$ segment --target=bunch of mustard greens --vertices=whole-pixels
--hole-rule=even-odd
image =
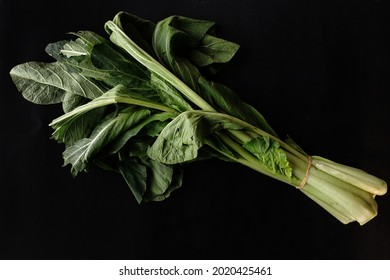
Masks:
[[[65,165],[71,164],[71,172],[74,176],[96,165],[103,169],[120,173],[123,177],[138,202],[164,200],[173,191],[181,186],[183,177],[182,164],[212,157],[231,162],[239,163],[297,188],[343,223],[355,221],[363,225],[377,215],[376,195],[384,195],[388,189],[385,182],[360,170],[337,163],[318,156],[309,156],[290,139],[282,140],[256,109],[240,100],[234,91],[224,85],[212,82],[206,78],[217,71],[235,55],[240,46],[215,36],[213,22],[177,16],[172,16],[155,23],[121,11],[114,19],[104,24],[109,40],[91,31],[73,32],[74,40],[65,40],[49,44],[45,51],[56,60],[50,63],[29,62],[15,66],[10,73],[17,88],[27,100],[37,104],[47,104],[62,103],[64,114],[50,123],[54,131],[51,137],[66,146],[63,155]]]

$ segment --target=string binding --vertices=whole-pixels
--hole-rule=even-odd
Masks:
[[[299,186],[296,187],[299,189],[303,189],[307,182],[310,175],[310,170],[312,166],[312,157],[310,156],[308,156],[308,165],[306,171],[305,176]]]

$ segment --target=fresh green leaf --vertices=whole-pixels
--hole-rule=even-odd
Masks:
[[[254,108],[250,105],[242,101],[235,92],[231,89],[223,85],[212,82],[207,81],[204,77],[199,77],[198,81],[203,91],[207,93],[212,98],[214,106],[220,111],[233,116],[237,118],[241,119],[251,124],[256,126],[272,135],[277,136],[276,133],[261,114]]]
[[[63,40],[59,41],[51,43],[48,44],[45,49],[46,53],[53,57],[54,59],[58,61],[63,62],[65,57],[62,54],[62,50],[64,49],[64,45],[68,43],[70,41],[68,40]]]
[[[209,92],[204,90],[199,84],[199,79],[204,79],[198,67],[208,67],[210,71],[213,63],[219,64],[229,62],[240,47],[236,44],[207,34],[214,23],[212,22],[193,19],[177,16],[173,16],[159,22],[156,27],[153,36],[153,47],[160,61],[170,70],[182,80],[193,90],[209,103],[212,107],[214,100],[210,97]]]
[[[124,12],[120,12],[114,17],[113,21],[128,37],[132,38],[133,41],[150,55],[154,57],[154,53],[152,47],[152,37],[156,24],[148,20],[143,19],[137,16]]]
[[[54,126],[55,130],[52,135],[52,138],[56,140],[60,143],[64,143],[67,148],[72,145],[79,140],[88,137],[96,126],[101,120],[103,117],[104,112],[104,108],[96,108],[86,112],[76,117],[70,118],[68,119],[60,125]]]
[[[130,57],[125,55],[122,51],[117,48],[110,42],[92,32],[84,31],[73,34],[79,37],[73,41],[62,41],[50,44],[46,47],[46,51],[52,56],[63,63],[77,69],[79,73],[86,77],[94,79],[103,82],[111,88],[119,84],[123,84],[127,87],[140,91],[148,91],[153,92],[149,85],[150,73],[145,68]]]
[[[119,152],[119,151],[131,138],[135,136],[143,129],[147,128],[146,134],[153,137],[156,133],[161,131],[163,127],[153,126],[148,128],[152,122],[159,123],[163,123],[165,128],[167,120],[174,118],[173,114],[163,112],[165,113],[160,113],[154,114],[146,118],[137,125],[129,129],[125,132],[112,143],[108,149],[107,153],[111,154]],[[157,127],[158,127],[159,131],[153,131]]]
[[[142,202],[144,194],[147,188],[147,182],[148,176],[147,167],[143,164],[138,162],[137,158],[132,158],[125,161],[119,161],[118,166],[119,171],[122,175],[133,194],[139,204]]]
[[[200,93],[197,78],[201,75],[197,67],[192,64],[186,56],[195,48],[197,44],[212,26],[212,22],[193,20],[183,17],[173,16],[159,22],[156,27],[153,34],[153,48],[158,57],[159,61],[175,74],[195,92]],[[179,55],[176,51],[180,51]]]
[[[225,161],[232,162],[234,158],[235,159],[239,158],[239,155],[233,151],[232,150],[229,146],[224,143],[217,135],[213,134],[206,139],[205,144],[210,147],[211,147],[211,149],[207,149],[207,153],[209,154],[209,158],[214,157],[218,158]]]
[[[170,112],[171,115],[177,113],[169,108],[164,106],[146,99],[141,95],[129,90],[122,85],[118,85],[105,93],[99,97],[89,102],[82,105],[78,105],[77,107],[56,119],[51,122],[50,125],[54,130],[53,136],[56,140],[60,142],[64,142],[64,138],[69,128],[75,120],[84,114],[92,110],[114,104],[118,103],[122,103],[160,110],[163,111]],[[66,95],[70,100],[63,106],[67,107],[64,109],[70,109],[72,105],[71,102],[78,102],[81,100],[73,100],[72,96]]]
[[[74,41],[70,41],[65,44],[64,45],[60,52],[60,53],[68,58],[76,56],[85,56],[89,54],[90,52],[87,45],[82,39],[78,38]]]
[[[82,114],[76,115],[61,122],[56,125],[52,125],[54,131],[52,134],[52,138],[56,140],[60,143],[64,143],[67,148],[72,145],[77,141],[84,138],[89,137],[89,136],[98,123],[102,120],[105,109],[98,107],[87,111]]]
[[[106,39],[94,32],[90,31],[79,31],[75,33],[70,33],[75,35],[78,37],[82,40],[83,44],[87,46],[86,49],[90,50],[88,52],[96,45],[106,42]]]
[[[196,49],[190,54],[191,60],[195,65],[199,67],[203,67],[208,66],[214,63],[226,63],[230,61],[239,49],[239,45],[235,43],[207,34],[206,34],[202,39]]]
[[[192,110],[191,106],[184,98],[177,89],[170,84],[166,82],[164,78],[152,72],[151,77],[151,85],[156,92],[159,96],[162,103],[166,104],[179,112],[183,112],[185,111]]]
[[[152,201],[161,201],[170,196],[171,192],[179,188],[182,184],[183,173],[181,169],[154,161],[149,159],[145,160],[132,157],[124,161],[118,161],[118,171],[121,173],[132,192],[138,203]]]
[[[90,162],[92,158],[96,154],[119,135],[127,130],[149,115],[149,110],[143,109],[135,109],[134,107],[130,107],[117,114],[113,113],[109,115],[94,129],[89,138],[84,138],[75,142],[72,146],[67,147],[63,154],[64,158],[64,165],[71,164],[72,166],[71,171],[73,175],[77,175],[77,173],[84,170]]]
[[[198,155],[198,151],[203,145],[207,137],[213,132],[224,129],[241,129],[241,127],[224,118],[221,116],[212,115],[202,111],[188,111],[181,114],[172,121],[163,129],[153,145],[152,145],[148,151],[148,156],[153,159],[163,163],[170,164],[182,163],[188,161],[194,160]]]
[[[24,98],[34,103],[41,104],[50,104],[62,102],[66,92],[79,95],[89,99],[93,99],[104,93],[96,84],[79,74],[68,69],[65,65],[58,62],[51,63],[33,62],[28,62],[14,67],[11,71],[10,74],[18,90],[23,94]]]
[[[66,93],[63,103],[63,108],[66,113],[60,117],[52,121],[50,125],[54,130],[52,137],[60,143],[65,143],[67,147],[71,145],[76,141],[89,136],[91,129],[99,123],[103,116],[104,111],[104,107],[116,103],[115,95],[120,86],[114,88],[97,98],[86,103],[85,100],[77,95]]]
[[[279,143],[270,139],[269,137],[256,137],[250,141],[243,144],[243,147],[249,151],[257,157],[268,169],[276,174],[280,174],[285,175],[290,178],[292,177],[292,167],[291,167],[286,154],[281,148]]]
[[[149,171],[148,182],[149,184],[144,196],[144,201],[161,201],[169,197],[172,192],[177,189],[181,187],[183,178],[183,172],[181,168],[173,167],[175,166],[168,165],[155,161],[149,159],[146,163]]]
[[[67,92],[66,92],[64,96],[64,98],[62,102],[62,107],[64,112],[67,113],[84,104],[88,102],[90,100],[78,95],[74,94]]]
[[[62,41],[57,42],[49,44],[46,48],[46,52],[58,61],[71,67],[84,76],[95,79],[101,81],[107,78],[107,74],[101,71],[94,66],[91,61],[91,56],[93,48],[97,45],[104,44],[110,44],[110,42],[99,35],[93,32],[89,31],[81,31],[74,33],[70,33],[78,37],[76,40]]]
[[[128,88],[142,93],[144,96],[158,100],[155,96],[157,96],[150,84],[150,72],[144,67],[137,62],[130,58],[125,56],[108,44],[104,43],[104,44],[95,45],[91,54],[91,61],[96,70],[92,72],[83,71],[83,74],[98,79],[100,79],[110,86],[114,86],[121,84]],[[94,75],[96,71],[98,71],[98,76]]]

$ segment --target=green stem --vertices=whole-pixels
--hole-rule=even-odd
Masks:
[[[97,98],[85,104],[80,106],[69,112],[53,120],[49,125],[52,126],[58,123],[77,115],[84,114],[84,113],[93,109],[113,104],[120,103],[135,105],[141,106],[147,108],[154,109],[165,112],[170,113],[176,116],[179,114],[177,111],[167,106],[161,104],[143,100],[122,96],[114,96],[110,95],[106,96],[102,96]]]
[[[129,97],[119,96],[115,98],[115,101],[118,103],[122,103],[136,105],[148,108],[155,109],[161,111],[163,111],[174,114],[174,115],[178,115],[179,113],[175,110],[167,106],[161,104],[142,100]]]
[[[82,114],[93,109],[105,106],[116,103],[114,98],[111,96],[101,96],[83,105],[77,107],[73,110],[53,120],[48,126],[52,126],[67,119],[77,115]]]
[[[105,26],[112,32],[110,36],[111,41],[126,50],[131,56],[148,69],[164,79],[168,82],[179,91],[192,102],[196,105],[203,110],[210,111],[217,111],[211,106],[202,98],[187,85],[166,68],[129,38],[114,22],[108,21]]]
[[[254,133],[260,136],[264,136],[268,137],[272,140],[278,142],[282,148],[294,155],[308,164],[308,157],[304,155],[280,139],[276,137],[253,125],[233,116],[222,113],[216,112],[198,112],[203,114],[219,116],[229,120],[231,122],[239,125],[253,133]],[[229,130],[229,134],[230,133],[237,138],[243,143],[250,141],[253,137],[243,131],[233,130]]]
[[[307,181],[307,183],[301,191],[310,197],[342,222],[346,223],[352,221],[349,219],[356,220],[361,224],[363,224],[374,217],[377,211],[377,205],[372,194],[356,187],[347,182],[346,182],[339,178],[326,173],[312,165],[310,171],[310,175]],[[288,159],[293,168],[293,172],[296,177],[302,180],[306,174],[307,164],[292,154],[287,153]]]
[[[236,142],[228,136],[223,133],[219,132],[217,134],[223,142],[231,148],[242,157],[240,158],[235,158],[225,154],[224,155],[228,157],[233,161],[237,162],[268,176],[278,180],[294,186],[297,184],[296,180],[289,178],[283,175],[270,172],[268,168],[264,165],[255,157],[249,152]]]
[[[321,157],[313,157],[313,165],[319,169],[332,176],[336,177],[357,187],[361,189],[376,195],[384,195],[387,191],[387,186],[386,182],[357,168],[354,168],[331,161]]]

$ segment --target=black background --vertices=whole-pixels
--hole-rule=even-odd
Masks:
[[[361,228],[357,223],[342,225],[299,191],[241,166],[214,160],[186,166],[184,186],[164,202],[138,205],[120,176],[98,170],[72,178],[68,167],[62,168],[62,146],[49,139],[51,132],[47,124],[61,113],[60,106],[38,106],[25,101],[13,85],[8,73],[14,65],[28,61],[52,61],[43,50],[48,43],[67,38],[66,32],[88,29],[104,35],[103,24],[119,11],[124,10],[154,21],[176,14],[216,21],[219,36],[238,42],[242,46],[236,59],[214,79],[234,88],[244,100],[258,108],[281,135],[290,134],[308,153],[319,155],[366,170],[390,182],[389,114],[390,74],[390,24],[389,1],[289,1],[285,0],[157,1],[140,0],[126,1],[88,1],[0,0],[0,150],[0,258],[5,259],[390,259],[390,196],[378,197],[379,216]]]

